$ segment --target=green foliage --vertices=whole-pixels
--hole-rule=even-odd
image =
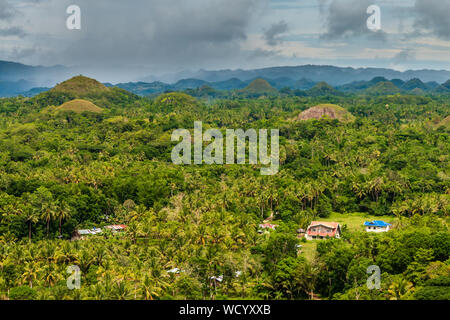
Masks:
[[[414,296],[418,300],[442,300],[446,301],[450,300],[450,276],[443,276],[438,278],[429,280],[425,283],[423,287],[416,291]]]
[[[324,83],[308,92],[257,94],[253,100],[236,91],[213,93],[228,99],[210,99],[211,88],[194,91],[209,100],[196,99],[186,93],[172,92],[153,98],[141,98],[119,88],[110,88],[83,78],[30,98],[0,98],[0,298],[8,298],[8,291],[23,299],[313,299],[432,299],[446,297],[441,285],[433,285],[434,276],[448,276],[450,240],[447,224],[450,206],[449,147],[448,127],[438,124],[448,117],[449,99],[444,95],[357,95],[337,94]],[[179,128],[193,129],[193,121],[203,121],[204,128],[280,129],[280,172],[273,176],[260,176],[260,166],[240,165],[206,165],[176,166],[171,163],[172,131]],[[315,243],[298,238],[297,229],[306,228],[312,220],[333,219],[338,215],[347,217],[348,228],[343,227],[343,239],[331,239]],[[346,115],[353,114],[354,122],[331,119],[291,120],[314,105],[339,104]],[[365,215],[390,217],[394,228],[388,234],[368,234],[356,231]],[[69,241],[76,229],[102,227],[112,224],[126,224],[129,228],[122,234],[107,232],[79,241]],[[103,109],[101,114],[68,112],[54,113],[52,109],[76,98],[85,100]],[[65,287],[66,267],[76,264],[82,269],[82,290],[68,291]],[[382,270],[382,289],[369,291],[365,285],[367,265],[377,264]],[[258,234],[258,225],[269,217],[278,228]],[[176,274],[167,273],[172,268],[183,270]],[[222,275],[223,282],[211,280]]]
[[[26,286],[19,286],[21,287],[17,287],[11,288],[11,289],[9,293],[9,298],[12,300],[35,300],[37,296],[36,290]]]

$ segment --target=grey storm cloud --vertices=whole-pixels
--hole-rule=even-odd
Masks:
[[[369,6],[373,4],[373,0],[318,0],[319,4],[319,10],[323,16],[324,14],[326,31],[322,36],[325,39],[333,40],[338,39],[356,37],[364,35],[372,39],[385,40],[385,33],[382,31],[374,32],[369,30],[366,23],[368,18],[367,9]]]
[[[392,60],[395,65],[403,64],[404,63],[415,59],[415,54],[414,50],[410,49],[404,49],[395,55]]]
[[[282,21],[279,22],[274,24],[268,29],[264,32],[264,38],[268,45],[272,46],[276,46],[281,41],[279,37],[281,35],[287,31],[288,30],[288,26],[286,22],[282,20]]]
[[[422,33],[425,32],[430,32],[436,36],[443,39],[450,40],[450,0],[416,0],[414,9],[415,13],[415,18],[414,26],[418,32]]]
[[[19,13],[17,11],[10,1],[6,0],[0,0],[0,22],[8,22]],[[22,27],[16,26],[9,26],[9,22],[6,27],[0,25],[0,37],[8,37],[13,36],[22,38],[26,35]]]
[[[18,48],[14,48],[10,54],[10,57],[12,57],[15,59],[19,59],[29,57],[36,54],[36,49],[34,48],[28,48],[24,49]]]
[[[319,10],[322,15],[326,13],[327,9],[327,7],[329,4],[329,0],[317,0],[317,1],[319,5]]]
[[[71,64],[84,64],[88,63],[109,64],[128,62],[137,65],[145,62],[163,66],[174,66],[189,65],[195,67],[206,62],[217,63],[229,59],[240,53],[240,43],[247,38],[247,28],[252,15],[257,14],[259,7],[265,1],[251,0],[195,0],[191,1],[179,0],[136,0],[131,3],[123,1],[99,1],[78,0],[82,15],[82,29],[79,33],[68,31],[68,37],[75,35],[61,56]]]
[[[22,38],[23,37],[26,35],[23,29],[19,27],[10,27],[6,28],[0,28],[0,36],[5,37],[14,36]]]
[[[407,65],[429,65],[429,61],[416,58],[413,51],[403,50],[415,47],[414,40],[420,36],[447,39],[450,29],[448,16],[450,0],[405,0],[406,5],[389,4],[383,0],[140,0],[0,0],[0,44],[0,58],[30,64],[52,65],[61,64],[106,81],[133,80],[160,75],[170,75],[180,71],[207,69],[249,68],[309,61],[328,64],[341,63],[343,59],[351,65],[359,65],[368,61],[366,48],[375,49],[389,49],[399,54],[395,58],[391,56],[384,61]],[[405,23],[404,39],[394,33],[372,32],[366,26],[368,5],[378,3],[382,9],[382,31],[387,18],[394,16],[402,18]],[[66,29],[67,7],[74,4],[81,7],[81,30],[70,30]],[[289,30],[289,45],[285,48],[279,45]],[[313,30],[320,30],[323,26],[322,36],[318,38]],[[261,46],[259,42],[253,40],[262,38],[268,46]],[[437,52],[443,61],[449,61],[441,51]],[[415,33],[406,34],[413,24]],[[304,46],[312,50],[300,53]],[[436,56],[426,53],[432,61]],[[417,57],[422,55],[418,47]],[[296,18],[297,9],[301,18]],[[397,9],[402,15],[394,14]]]
[[[14,8],[8,0],[0,0],[0,20],[6,20],[12,18],[16,13],[16,11],[14,9]]]

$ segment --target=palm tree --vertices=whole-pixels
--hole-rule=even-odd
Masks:
[[[404,299],[407,295],[413,291],[414,291],[414,288],[412,283],[403,278],[400,279],[395,281],[390,285],[388,292],[390,299],[391,300],[400,300]]]
[[[37,223],[39,220],[38,216],[34,210],[31,208],[29,207],[28,206],[24,212],[25,221],[28,223],[29,235],[29,240],[31,240],[32,230],[32,224]]]
[[[97,247],[94,252],[93,258],[97,266],[103,266],[103,261],[106,255],[105,249],[102,247]]]
[[[313,300],[315,296],[314,291],[317,279],[320,269],[320,267],[316,261],[312,262],[311,264],[306,261],[300,265],[298,271],[299,272],[296,280],[298,284],[305,293],[308,294],[310,300]]]
[[[372,180],[368,182],[368,185],[369,191],[373,196],[375,199],[377,203],[378,201],[379,196],[383,189],[384,185],[384,181],[383,177],[377,177]]]
[[[33,280],[36,280],[37,278],[38,272],[37,274],[37,269],[33,263],[30,263],[26,265],[24,271],[22,275],[22,281],[26,283],[29,283],[30,288],[33,288]]]
[[[140,217],[144,216],[147,211],[147,209],[145,206],[141,205],[138,206],[137,206],[129,213],[129,217],[126,217],[130,219],[130,221],[135,221],[139,219]]]
[[[60,238],[62,235],[62,222],[67,219],[71,216],[71,212],[69,208],[64,202],[62,206],[58,206],[58,208],[55,213],[55,215],[59,222],[59,232]]]
[[[76,263],[81,269],[81,270],[85,275],[87,273],[91,265],[94,261],[94,259],[93,259],[88,251],[84,249],[80,252],[78,254],[76,258]]]
[[[162,288],[155,285],[155,281],[150,276],[146,275],[142,283],[141,289],[142,293],[142,297],[146,300],[154,300],[154,297],[160,297],[161,292]]]
[[[59,275],[56,271],[52,264],[49,264],[45,266],[43,270],[44,272],[43,280],[47,283],[49,287],[54,285],[59,279]]]
[[[114,289],[113,294],[113,298],[117,300],[127,300],[131,295],[130,289],[129,288],[126,284],[124,280],[117,282],[113,287]]]
[[[49,203],[44,203],[41,208],[41,219],[43,219],[46,223],[47,235],[47,239],[49,236],[49,229],[50,223],[55,214],[55,206]]]
[[[353,182],[352,185],[352,189],[355,194],[356,194],[358,198],[362,199],[366,194],[366,192],[362,184],[355,182]]]
[[[99,282],[91,287],[90,288],[90,296],[96,300],[106,299],[105,295],[103,287]]]

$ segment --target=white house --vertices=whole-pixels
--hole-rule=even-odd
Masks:
[[[365,222],[364,224],[366,228],[366,232],[388,232],[390,228],[391,224],[387,223],[383,221],[375,220],[376,221],[369,222]]]

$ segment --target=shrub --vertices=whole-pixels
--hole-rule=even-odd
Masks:
[[[37,295],[36,290],[27,286],[19,286],[21,287],[16,287],[11,289],[9,293],[9,298],[12,300],[32,300],[36,299]]]

